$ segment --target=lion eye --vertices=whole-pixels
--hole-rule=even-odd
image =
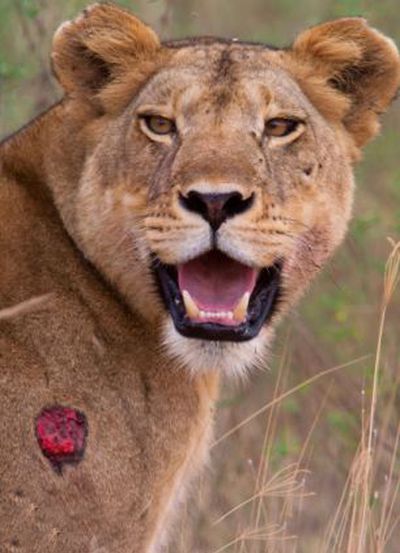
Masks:
[[[149,130],[155,134],[160,135],[167,135],[172,133],[176,131],[175,123],[171,120],[167,118],[161,116],[155,115],[148,115],[142,117],[145,123]]]
[[[293,119],[277,118],[268,120],[265,124],[265,135],[272,137],[281,137],[286,136],[294,132],[298,127],[300,123],[298,120]]]

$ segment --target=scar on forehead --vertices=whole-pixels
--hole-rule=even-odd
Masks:
[[[231,69],[233,64],[231,56],[231,52],[229,46],[227,46],[222,50],[221,54],[217,60],[216,67],[216,77],[218,81],[224,81],[232,76]]]
[[[233,67],[234,63],[231,56],[231,50],[229,46],[226,46],[222,51],[216,62],[213,83],[213,92],[215,99],[215,103],[217,107],[221,108],[227,105],[232,97],[233,91],[233,85],[235,80],[235,76],[233,72]]]

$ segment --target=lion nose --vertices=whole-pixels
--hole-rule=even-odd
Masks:
[[[241,193],[236,191],[225,193],[201,193],[195,190],[191,190],[186,196],[180,195],[180,202],[183,207],[189,211],[199,214],[208,222],[215,232],[226,220],[244,212],[250,208],[254,200],[254,193],[245,199]]]

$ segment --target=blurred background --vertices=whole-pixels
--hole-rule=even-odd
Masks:
[[[365,441],[381,312],[384,268],[391,249],[388,237],[398,241],[400,234],[400,111],[397,101],[384,118],[382,134],[365,149],[364,159],[356,170],[358,185],[353,219],[347,241],[279,333],[269,366],[253,375],[245,385],[225,386],[217,409],[216,443],[212,449],[210,466],[179,525],[178,538],[171,551],[205,553],[232,551],[243,553],[280,552],[314,553],[327,552],[378,552],[398,553],[400,536],[397,528],[400,506],[397,495],[400,465],[397,456],[397,446],[400,404],[398,389],[400,370],[400,290],[394,296],[389,307],[383,334],[379,369],[377,410],[373,428],[374,460],[368,492],[368,528],[365,546],[354,545],[354,521],[357,517],[359,473],[363,466],[359,454]],[[209,34],[261,41],[280,46],[287,46],[303,28],[331,18],[361,15],[400,44],[400,13],[398,0],[279,0],[127,0],[118,2],[155,27],[164,38]],[[0,0],[0,138],[14,131],[57,100],[61,93],[52,77],[48,62],[52,34],[60,23],[76,14],[88,3],[80,0]],[[238,425],[242,425],[229,436],[224,435]]]

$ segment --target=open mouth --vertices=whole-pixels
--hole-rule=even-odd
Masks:
[[[153,265],[165,304],[171,315],[176,329],[186,337],[211,340],[240,341],[248,340],[256,336],[262,327],[272,316],[276,309],[280,294],[282,264],[280,262],[260,270],[247,266],[229,257],[217,250],[213,250],[179,266],[164,265],[157,261]]]

